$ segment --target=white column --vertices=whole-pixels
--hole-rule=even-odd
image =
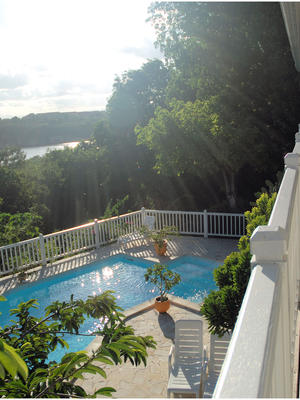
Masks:
[[[45,249],[44,236],[41,234],[39,234],[39,239],[41,255],[41,261],[43,266],[46,266],[47,262],[46,261],[46,256]]]
[[[141,212],[141,221],[142,225],[145,225],[145,215],[146,217],[145,209],[146,208],[142,207]]]
[[[208,219],[207,210],[204,210],[204,215],[203,213],[204,217],[204,238],[208,238]]]
[[[97,250],[100,246],[100,237],[99,233],[98,220],[96,219],[94,219],[94,225],[95,239],[95,243]]]

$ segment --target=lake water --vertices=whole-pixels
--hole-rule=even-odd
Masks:
[[[22,150],[25,154],[26,155],[26,159],[29,159],[35,156],[42,156],[46,154],[47,152],[55,150],[63,150],[65,146],[66,147],[74,148],[75,147],[81,142],[78,141],[73,141],[75,142],[70,142],[53,145],[39,146],[22,148]]]

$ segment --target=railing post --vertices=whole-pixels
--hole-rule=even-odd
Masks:
[[[94,227],[95,239],[95,243],[97,250],[100,246],[100,237],[99,233],[98,220],[96,219],[94,219]]]
[[[46,266],[47,262],[46,261],[45,244],[44,239],[44,237],[40,232],[39,236],[40,250],[41,254],[41,258],[42,266]]]
[[[204,238],[208,238],[208,219],[207,210],[204,210],[204,215],[203,213],[204,219]]]
[[[141,222],[142,226],[145,225],[145,218],[146,214],[145,209],[146,208],[142,207],[141,212]]]

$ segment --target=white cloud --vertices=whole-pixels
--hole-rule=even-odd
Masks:
[[[26,76],[22,74],[11,75],[5,74],[1,74],[0,72],[0,92],[2,88],[3,89],[13,89],[23,86],[27,83],[27,78]]]
[[[150,24],[145,22],[150,0],[131,0],[127,1],[115,0],[108,1],[90,0],[0,0],[0,36],[5,39],[1,44],[0,89],[5,89],[1,96],[0,117],[21,116],[31,113],[51,111],[70,111],[80,107],[87,110],[103,109],[110,94],[115,76],[120,75],[127,70],[139,68],[149,58],[159,57],[159,53],[154,47],[154,32]]]

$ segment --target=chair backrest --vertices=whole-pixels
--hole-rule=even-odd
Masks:
[[[227,351],[231,338],[231,334],[226,334],[222,337],[218,337],[217,335],[211,335],[210,338],[210,343],[209,372],[219,374],[221,370]]]
[[[179,320],[175,322],[175,362],[183,359],[187,361],[198,360],[202,358],[203,352],[203,335],[202,320]]]
[[[146,215],[144,221],[144,225],[150,230],[154,230],[155,218],[155,216],[150,216]]]

